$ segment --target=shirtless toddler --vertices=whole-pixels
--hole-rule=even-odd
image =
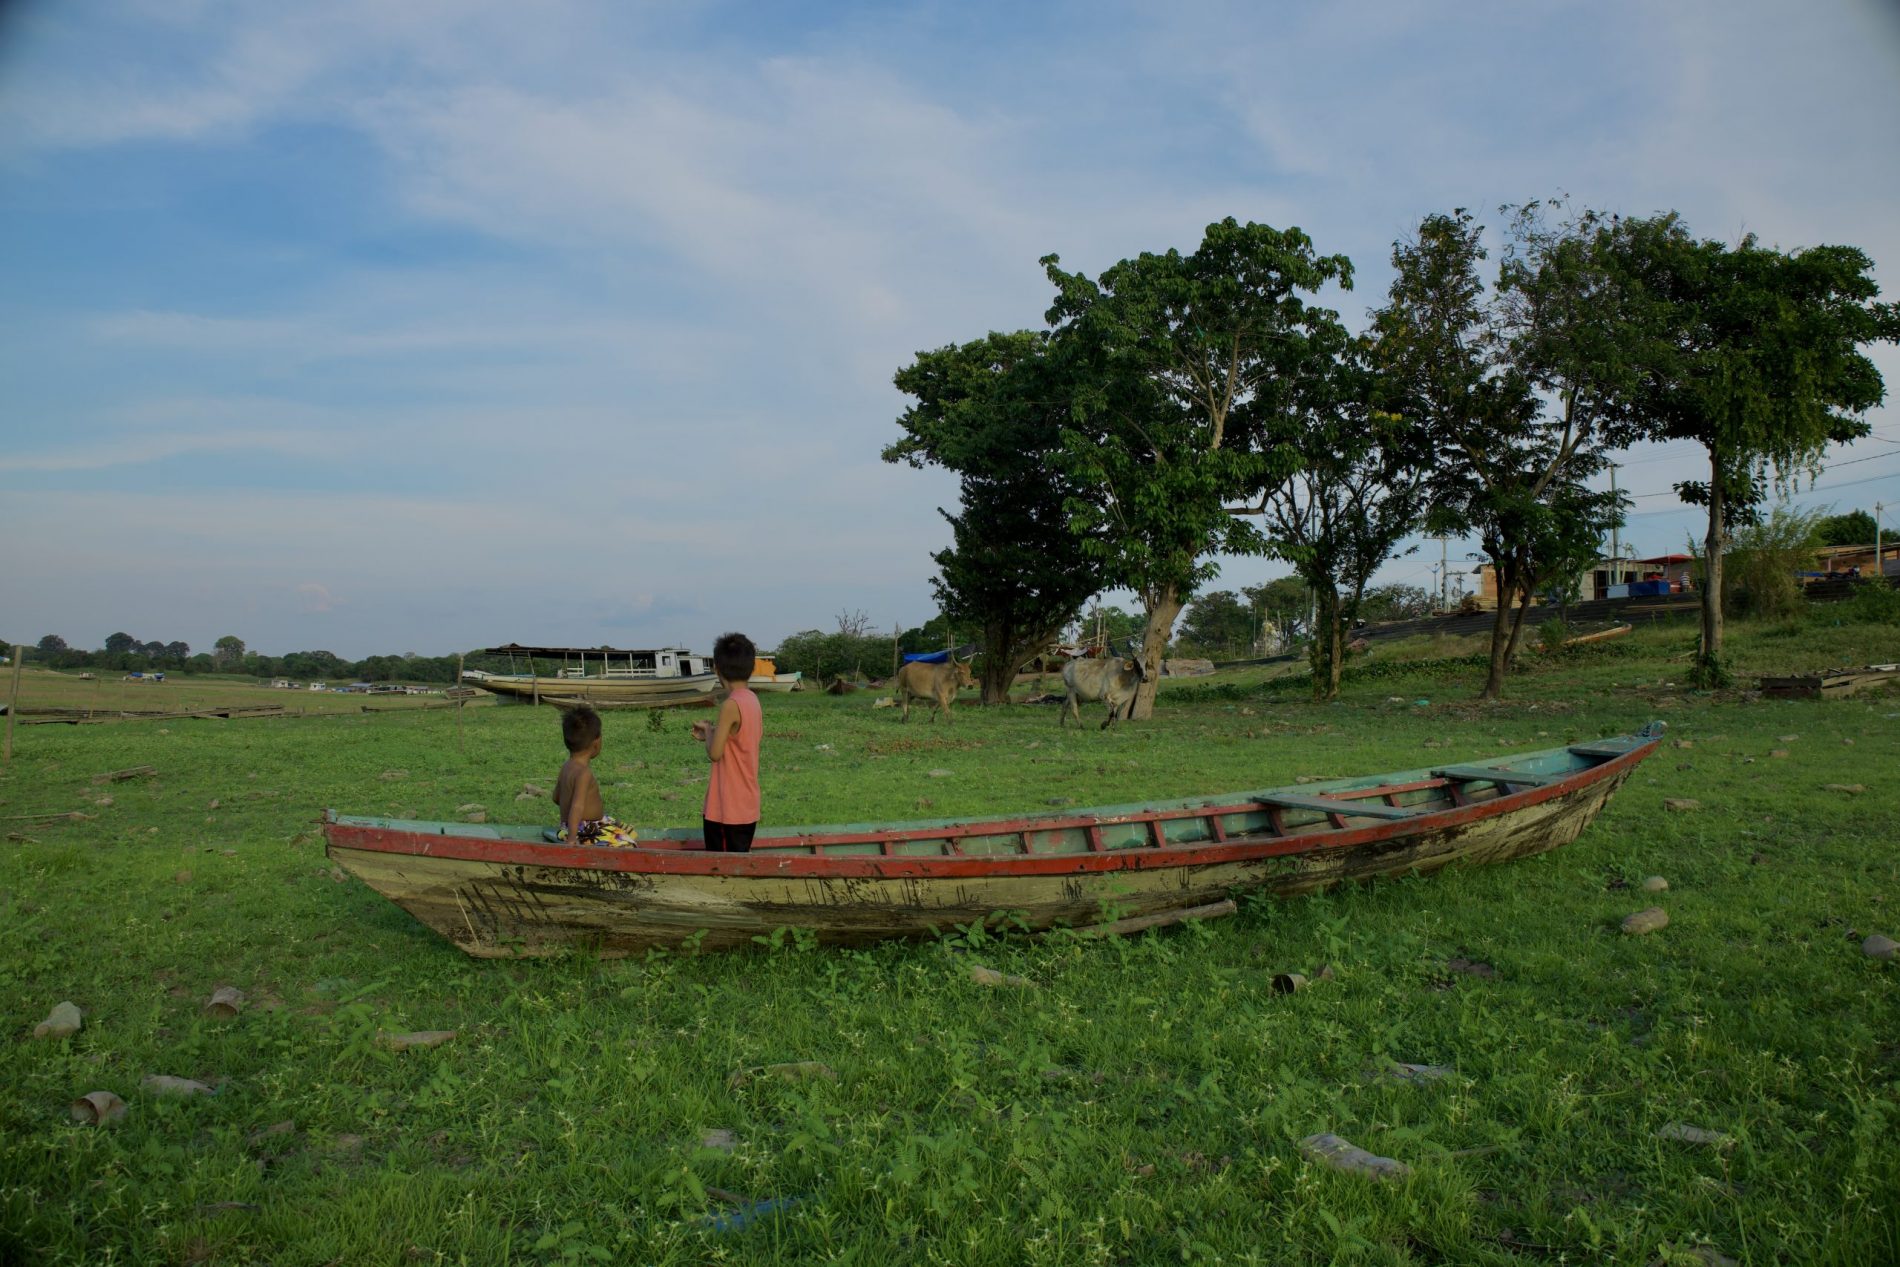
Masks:
[[[630,847],[638,842],[635,832],[606,815],[598,784],[590,763],[601,752],[602,730],[600,717],[592,707],[583,704],[562,713],[562,732],[569,757],[560,771],[553,794],[563,822],[558,837],[568,843]]]

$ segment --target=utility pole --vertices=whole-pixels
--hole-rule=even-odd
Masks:
[[[1447,606],[1447,597],[1448,537],[1441,535],[1427,539],[1437,540],[1441,546],[1441,561],[1437,568],[1439,597],[1438,610],[1443,611]]]
[[[1882,516],[1885,508],[1881,502],[1875,502],[1875,520],[1876,528],[1874,557],[1875,575],[1884,580],[1885,572],[1882,551]]]
[[[1616,561],[1620,558],[1620,541],[1618,530],[1620,519],[1620,513],[1618,519],[1613,521],[1611,526],[1612,544],[1610,555],[1612,562],[1611,583],[1615,584],[1619,580]],[[1618,464],[1612,462],[1608,464],[1610,480],[1610,489],[1613,499],[1617,491],[1616,474],[1619,468]]]

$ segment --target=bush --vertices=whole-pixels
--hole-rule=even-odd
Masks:
[[[1832,611],[1842,623],[1865,623],[1900,624],[1900,591],[1881,579],[1865,578],[1855,585],[1851,597],[1833,606]]]
[[[1547,653],[1555,653],[1561,649],[1571,632],[1567,624],[1560,618],[1553,617],[1539,625],[1538,630],[1541,647]]]
[[[893,644],[890,636],[857,636],[847,633],[810,630],[783,638],[774,654],[774,665],[780,673],[802,672],[808,681],[821,684],[837,676],[852,677],[862,675],[880,678],[887,676],[891,670]]]
[[[1756,522],[1738,529],[1733,536],[1733,547],[1724,558],[1728,566],[1726,605],[1733,615],[1773,620],[1792,618],[1804,612],[1804,602],[1799,574],[1815,566],[1815,527],[1821,517],[1820,511],[1803,512],[1782,504]]]

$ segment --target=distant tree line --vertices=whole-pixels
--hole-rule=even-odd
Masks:
[[[1695,238],[1674,212],[1634,219],[1537,201],[1506,208],[1494,266],[1483,227],[1464,209],[1426,216],[1392,251],[1393,283],[1358,335],[1316,297],[1352,286],[1351,260],[1322,253],[1304,232],[1228,219],[1208,226],[1198,248],[1127,258],[1094,278],[1042,260],[1054,293],[1043,326],[922,352],[894,380],[911,400],[884,460],[954,471],[962,494],[933,586],[946,618],[981,635],[985,702],[1001,701],[1014,672],[1106,590],[1130,590],[1142,604],[1139,652],[1150,667],[1132,715],[1150,715],[1159,662],[1187,608],[1182,643],[1216,651],[1259,640],[1262,602],[1206,588],[1223,553],[1280,558],[1305,592],[1304,612],[1275,618],[1279,632],[1302,621],[1317,697],[1334,696],[1351,627],[1376,607],[1368,580],[1408,536],[1427,532],[1475,538],[1500,584],[1484,696],[1498,696],[1534,595],[1569,583],[1596,561],[1604,534],[1625,515],[1626,498],[1594,487],[1612,454],[1641,442],[1692,441],[1707,452],[1707,476],[1676,485],[1683,501],[1706,507],[1702,632],[1692,676],[1703,685],[1722,682],[1723,558],[1735,527],[1758,523],[1769,494],[1816,472],[1827,446],[1863,437],[1885,387],[1864,346],[1900,340],[1900,307],[1878,303],[1870,258],[1855,247],[1776,248]]]
[[[249,650],[243,641],[232,634],[217,639],[211,652],[193,653],[186,642],[141,641],[129,633],[114,632],[97,651],[72,647],[59,635],[47,634],[34,645],[31,661],[42,666],[66,670],[86,669],[113,672],[154,672],[243,676],[264,679],[430,683],[454,683],[457,659],[453,656],[375,655],[353,662],[325,650],[295,651],[282,656],[265,655]]]

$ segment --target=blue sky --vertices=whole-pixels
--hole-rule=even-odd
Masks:
[[[1551,195],[1636,215],[1674,207],[1705,237],[1865,247],[1890,298],[1900,282],[1900,15],[1876,3],[1110,4],[365,3],[284,6],[193,0],[27,3],[0,10],[0,528],[13,547],[0,577],[0,632],[97,646],[113,630],[205,648],[228,632],[265,651],[441,652],[498,641],[699,645],[736,626],[764,643],[860,609],[878,626],[922,623],[952,481],[878,461],[903,404],[889,378],[919,350],[1039,323],[1049,295],[1036,259],[1049,251],[1092,273],[1141,250],[1190,249],[1220,216],[1298,226],[1357,265],[1356,290],[1332,298],[1353,323],[1382,298],[1390,244],[1426,213]],[[1900,408],[1891,405],[1800,501],[1844,510],[1886,501],[1889,530],[1900,530]],[[1634,449],[1620,478],[1639,496],[1627,534],[1644,553],[1678,550],[1699,520],[1666,490],[1696,467],[1693,448]],[[1251,584],[1286,570],[1266,559],[1225,560],[1219,587]],[[1389,566],[1380,579],[1428,583],[1425,552]],[[1875,358],[1900,392],[1900,357],[1886,347]]]

